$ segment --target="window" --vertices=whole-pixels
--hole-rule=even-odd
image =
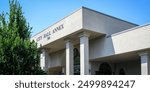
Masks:
[[[99,71],[96,71],[96,75],[112,75],[112,71],[111,66],[107,63],[102,63],[99,68]]]
[[[74,75],[80,75],[80,54],[77,48],[74,48]]]
[[[119,75],[125,75],[125,72],[123,68],[122,67],[119,71]]]

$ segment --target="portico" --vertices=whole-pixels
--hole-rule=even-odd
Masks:
[[[79,34],[80,42],[80,63],[81,61],[80,66],[80,74],[83,75],[88,75],[89,73],[89,36],[90,36],[87,32],[83,32]],[[74,63],[73,54],[73,48],[74,50],[73,45],[73,44],[71,40],[72,39],[67,39],[66,44],[66,74],[69,75],[73,75],[74,73],[74,65],[73,67]]]
[[[68,75],[74,75],[74,48],[76,47],[73,47],[78,45],[78,46],[80,50],[79,52],[80,56],[80,74],[83,75],[89,75],[90,68],[89,65],[90,67],[89,60],[89,39],[91,39],[90,36],[91,34],[91,37],[95,35],[93,34],[97,34],[95,33],[86,31],[82,31],[78,33],[77,33],[75,38],[75,36],[71,36],[67,37],[64,39],[54,44],[61,43],[61,45],[57,47],[62,48],[62,46],[64,51],[65,49],[65,53],[63,53],[65,57],[65,61],[66,61],[64,66],[66,66],[62,68],[62,72],[63,74],[65,69],[65,74]],[[43,70],[47,71],[50,67],[47,67],[51,64],[50,62],[51,58],[50,60],[51,55],[49,53],[51,52],[51,48],[47,49],[42,48],[44,49],[40,50],[42,51],[41,56],[41,66]],[[48,45],[47,47],[49,47]]]

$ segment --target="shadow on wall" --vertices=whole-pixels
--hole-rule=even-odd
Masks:
[[[114,55],[115,53],[114,46],[112,40],[112,38],[110,37],[106,37],[106,35],[99,37],[90,41],[90,47],[89,45],[90,49],[89,48],[90,56],[89,54],[90,58],[90,59],[94,59],[107,56]]]

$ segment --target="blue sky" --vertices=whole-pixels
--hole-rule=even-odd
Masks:
[[[150,0],[18,0],[20,3],[23,9],[24,14],[27,20],[33,28],[32,33],[32,35],[34,35],[39,32],[56,22],[58,21],[69,14],[78,9],[82,6],[84,6],[95,10],[112,16],[137,24],[142,25],[146,23],[150,23]],[[0,14],[2,11],[7,12],[9,11],[9,6],[8,1],[10,0],[0,0]]]

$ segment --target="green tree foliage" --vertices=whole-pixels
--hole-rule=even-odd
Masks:
[[[21,75],[40,74],[45,74],[41,69],[39,65],[40,59],[40,53],[38,49],[37,48],[37,44],[33,41],[30,40],[30,36],[31,30],[32,29],[26,21],[25,17],[23,15],[22,9],[18,1],[11,0],[13,1],[9,1],[10,8],[10,12],[5,14],[3,13],[0,14],[0,74],[10,74]]]

